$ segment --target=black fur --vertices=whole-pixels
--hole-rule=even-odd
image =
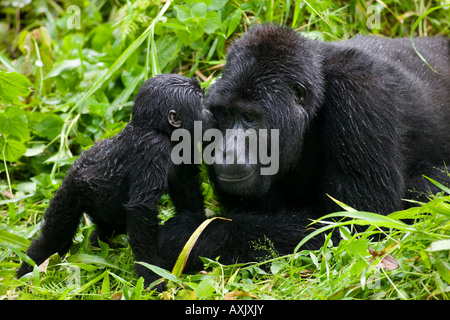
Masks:
[[[275,128],[280,130],[280,170],[275,176],[257,176],[234,183],[221,181],[218,176],[224,172],[230,176],[243,177],[244,165],[210,166],[210,175],[224,212],[233,221],[215,220],[206,228],[192,251],[186,270],[195,270],[203,267],[197,256],[219,257],[222,263],[254,261],[266,253],[255,250],[251,242],[268,238],[280,254],[290,254],[306,233],[308,218],[315,219],[327,213],[338,211],[339,207],[326,196],[328,194],[359,210],[365,210],[385,214],[404,208],[408,204],[401,199],[414,198],[421,192],[434,191],[421,176],[426,175],[446,184],[450,179],[442,170],[445,162],[450,163],[450,140],[448,131],[450,120],[450,40],[444,37],[422,38],[415,39],[415,45],[437,72],[433,72],[414,52],[410,39],[387,39],[359,36],[349,41],[326,43],[308,40],[291,30],[271,25],[261,25],[254,28],[231,46],[223,74],[207,95],[207,106],[212,112],[221,131],[238,126],[258,128]],[[197,215],[175,217],[163,226],[160,235],[160,251],[165,260],[165,267],[171,267],[187,238],[204,219],[200,211]],[[312,239],[304,248],[317,249],[323,242],[319,239]],[[249,120],[242,120],[246,114],[254,114]]]
[[[194,120],[203,120],[203,93],[196,80],[173,74],[157,76],[148,80],[141,87],[135,99],[132,114],[132,119],[122,131],[114,137],[97,142],[93,147],[83,153],[74,163],[46,211],[41,234],[32,243],[27,252],[28,256],[39,265],[53,253],[65,254],[70,248],[83,212],[87,213],[97,227],[90,238],[95,243],[98,238],[105,242],[111,235],[127,232],[136,260],[154,264],[160,264],[156,249],[158,221],[157,216],[157,204],[163,192],[169,190],[177,211],[190,211],[203,207],[203,200],[197,175],[199,169],[194,165],[173,165],[171,158],[172,143],[170,137],[174,128],[168,122],[168,111],[175,110],[178,119],[182,119],[181,127],[192,132]],[[144,276],[146,283],[154,279],[154,275],[143,266],[137,264],[136,269],[139,276]],[[20,277],[32,270],[31,266],[24,262],[17,272]]]

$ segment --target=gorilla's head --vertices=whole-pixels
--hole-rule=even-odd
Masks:
[[[185,77],[175,74],[162,74],[146,80],[139,90],[135,98],[132,113],[132,121],[136,124],[141,124],[146,127],[154,129],[167,134],[178,128],[183,128],[191,132],[193,131],[194,121],[201,121],[207,119],[210,113],[209,111],[203,108],[204,104],[204,97],[202,89],[195,79]]]
[[[206,105],[213,115],[217,125],[223,136],[223,159],[230,152],[234,153],[235,160],[244,157],[245,162],[227,161],[213,164],[212,179],[225,192],[247,196],[263,195],[269,188],[274,179],[291,169],[298,161],[301,156],[304,132],[322,104],[324,80],[322,76],[321,57],[314,41],[307,40],[292,30],[267,24],[253,27],[250,31],[232,45],[228,54],[227,61],[222,77],[213,84],[208,92]],[[279,168],[274,172],[264,175],[260,169],[270,166],[264,159],[264,146],[260,143],[266,144],[268,153],[274,160],[278,152],[279,160]],[[236,144],[230,148],[225,147],[234,145],[226,137],[227,130],[246,132],[230,139],[238,140],[240,136],[247,136],[247,143]],[[251,136],[258,135],[258,146],[251,148]],[[256,163],[249,160],[253,153],[258,154]],[[278,141],[274,141],[274,136],[278,131],[279,137]],[[267,140],[261,133],[267,132]]]

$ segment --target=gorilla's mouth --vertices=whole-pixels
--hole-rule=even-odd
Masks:
[[[222,182],[229,183],[239,183],[244,182],[250,179],[253,175],[256,169],[257,168],[254,168],[250,170],[249,173],[243,176],[233,176],[221,175],[217,175],[218,180]]]

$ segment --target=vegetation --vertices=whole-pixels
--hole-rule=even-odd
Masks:
[[[134,259],[125,235],[117,237],[112,244],[100,243],[100,248],[92,248],[87,238],[93,227],[87,218],[82,222],[70,253],[61,260],[56,254],[26,278],[17,280],[14,273],[22,259],[26,259],[25,250],[38,231],[44,211],[70,166],[80,153],[98,140],[112,136],[121,130],[129,119],[133,96],[145,79],[159,73],[174,72],[199,78],[205,88],[220,74],[229,44],[253,24],[267,21],[290,26],[307,36],[329,41],[348,38],[356,34],[375,34],[389,37],[419,35],[450,35],[450,9],[441,1],[316,1],[266,0],[151,1],[147,0],[2,1],[0,9],[0,177],[0,298],[5,299],[450,299],[450,190],[434,181],[443,191],[430,197],[430,202],[386,217],[357,211],[342,204],[344,211],[327,217],[311,225],[325,240],[324,246],[318,251],[303,251],[300,243],[295,253],[280,257],[271,249],[269,241],[254,244],[270,256],[267,261],[242,265],[225,266],[214,260],[204,259],[205,271],[192,275],[182,274],[182,256],[174,271],[157,270],[160,274],[170,280],[166,291],[160,294],[143,287],[143,279],[137,279],[133,271]],[[166,195],[161,201],[160,211],[162,220],[170,219],[173,209]],[[218,210],[218,205],[205,178],[206,206],[211,210]],[[341,243],[331,243],[329,234],[333,230],[342,234]],[[366,232],[355,232],[353,225],[370,225]],[[378,234],[383,234],[381,241],[374,241]]]

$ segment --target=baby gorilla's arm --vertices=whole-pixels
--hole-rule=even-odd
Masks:
[[[129,237],[129,241],[137,262],[144,262],[155,265],[160,265],[159,253],[157,249],[158,227],[158,212],[157,205],[162,194],[168,190],[168,179],[172,164],[170,157],[170,145],[168,139],[155,137],[154,139],[145,139],[146,143],[142,143],[135,154],[136,157],[141,157],[134,163],[139,163],[139,166],[130,171],[128,179],[130,184],[129,200],[124,206],[126,213],[127,232]],[[146,286],[158,278],[152,271],[136,263],[136,271],[138,276],[144,277]]]

